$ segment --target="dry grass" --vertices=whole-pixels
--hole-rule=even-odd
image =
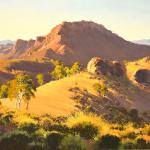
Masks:
[[[127,70],[127,74],[130,79],[132,79],[133,76],[135,72],[139,69],[149,69],[150,71],[150,60],[147,60],[147,58],[145,58],[131,62],[128,62],[126,65]]]
[[[96,94],[96,93],[93,88],[93,84],[98,81],[94,79],[90,79],[90,75],[87,73],[80,73],[73,76],[62,79],[61,80],[53,81],[42,86],[38,88],[36,93],[36,97],[32,99],[29,107],[29,111],[30,113],[39,114],[50,114],[56,116],[67,115],[71,113],[72,112],[76,111],[75,103],[72,99],[72,93],[68,90],[76,86],[81,88],[86,89],[90,92],[94,94]],[[15,101],[5,100],[4,99],[3,104],[9,108],[14,109],[15,107]]]

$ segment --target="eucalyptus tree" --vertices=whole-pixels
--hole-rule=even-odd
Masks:
[[[35,97],[35,94],[36,88],[31,77],[28,75],[22,74],[18,74],[15,78],[14,80],[10,81],[9,85],[9,89],[8,96],[11,100],[15,98],[16,100],[16,108],[19,109],[21,108],[21,104],[23,100],[26,104],[26,109],[28,109],[29,105],[29,103],[32,97]]]

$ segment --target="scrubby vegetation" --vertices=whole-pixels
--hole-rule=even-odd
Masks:
[[[142,126],[136,127],[134,124],[130,123],[122,125],[123,124],[110,124],[105,120],[103,118],[93,114],[83,113],[79,113],[71,115],[67,117],[59,117],[55,118],[48,115],[40,116],[36,116],[28,114],[16,112],[8,112],[2,109],[0,117],[0,146],[1,150],[20,150],[20,146],[22,150],[81,150],[92,149],[96,150],[105,149],[150,149],[149,133],[150,125],[146,124]]]
[[[44,75],[40,73],[38,74],[37,74],[36,78],[39,85],[42,86],[44,83]]]
[[[59,62],[55,63],[55,69],[54,70],[51,74],[53,78],[54,79],[59,80],[57,79],[62,79],[63,78],[79,72],[81,68],[80,69],[80,64],[77,62],[75,62],[71,67],[65,66],[62,62]]]

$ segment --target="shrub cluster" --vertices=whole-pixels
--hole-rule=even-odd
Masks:
[[[0,150],[21,150],[38,150],[82,150],[91,149],[95,150],[106,149],[150,149],[150,144],[145,137],[149,137],[149,128],[150,128],[148,124],[142,127],[135,127],[130,124],[126,125],[118,124],[109,124],[103,119],[91,114],[86,114],[80,113],[77,115],[73,115],[67,118],[54,118],[50,116],[43,117],[37,117],[27,114],[16,114],[11,112],[7,112],[6,114],[1,113],[0,118],[1,122],[0,127]]]

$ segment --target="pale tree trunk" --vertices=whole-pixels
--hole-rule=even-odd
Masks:
[[[27,101],[26,104],[26,110],[30,109],[29,108],[29,101]]]
[[[17,97],[16,108],[19,109],[21,108],[21,104],[23,96],[23,92],[20,92]]]

